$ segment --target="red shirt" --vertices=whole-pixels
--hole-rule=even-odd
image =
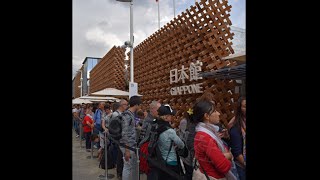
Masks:
[[[196,157],[199,162],[199,163],[209,176],[211,176],[215,178],[224,178],[226,173],[231,169],[231,163],[223,154],[219,148],[217,142],[209,135],[201,131],[196,133],[194,140],[195,157]],[[202,170],[200,167],[200,171],[202,172]]]
[[[89,122],[91,124],[93,124],[93,120],[88,116],[86,115],[84,118],[83,123],[82,121],[83,125],[83,129],[84,133],[91,132],[92,130],[92,128],[86,123]]]

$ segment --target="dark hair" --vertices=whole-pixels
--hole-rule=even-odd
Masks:
[[[111,109],[110,105],[106,104],[104,107],[104,110],[109,109],[110,110]]]
[[[97,108],[96,106],[93,106],[92,111],[94,114],[96,112]]]
[[[115,102],[113,105],[113,111],[116,111],[120,106],[120,102]]]
[[[141,98],[138,96],[132,96],[129,101],[130,107],[132,107],[136,105],[140,105],[141,103]]]
[[[92,134],[91,137],[91,141],[93,141],[97,138],[98,138],[100,137],[96,134]]]
[[[194,105],[193,110],[193,114],[189,115],[190,122],[193,123],[203,122],[204,119],[203,118],[205,113],[211,114],[209,113],[212,112],[215,110],[214,104],[215,105],[212,101],[204,100],[200,100]]]
[[[144,116],[144,112],[142,110],[138,110],[136,113],[137,117],[141,119],[142,119],[146,118]]]
[[[242,112],[241,108],[241,104],[243,100],[246,100],[246,97],[243,96],[238,99],[238,100],[235,118],[235,122],[234,126],[238,128],[241,128],[242,127],[242,123],[241,122],[245,117],[245,116]]]

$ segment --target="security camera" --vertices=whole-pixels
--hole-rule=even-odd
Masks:
[[[129,41],[125,41],[124,45],[129,46],[131,46],[131,42]]]
[[[132,43],[130,41],[126,41],[125,40],[124,45],[121,46],[121,48],[123,48],[132,47]]]

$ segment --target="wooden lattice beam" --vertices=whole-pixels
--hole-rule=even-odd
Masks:
[[[170,94],[170,89],[174,86],[180,86],[195,83],[202,83],[203,92],[207,91],[212,92],[219,103],[217,108],[222,112],[221,119],[223,123],[227,123],[233,115],[233,111],[235,107],[235,103],[239,95],[234,93],[235,83],[233,80],[229,80],[203,79],[193,82],[170,84],[170,70],[175,69],[181,69],[182,66],[189,67],[191,63],[195,63],[197,59],[202,62],[202,71],[210,71],[220,69],[226,67],[231,67],[236,65],[235,61],[222,60],[222,58],[234,53],[231,40],[235,34],[230,31],[231,21],[229,20],[231,8],[227,0],[202,0],[182,13],[172,20],[159,30],[150,36],[134,48],[134,68],[135,80],[138,84],[138,92],[143,95],[143,108],[147,108],[148,104],[153,100],[159,100],[165,103],[170,103],[178,112],[179,119],[184,111],[191,107],[192,105],[201,94],[187,94],[174,96]]]

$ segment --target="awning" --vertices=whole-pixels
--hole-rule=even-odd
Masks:
[[[86,99],[75,98],[77,99],[73,99],[72,102],[74,104],[83,104],[81,103],[87,104],[91,104],[92,102]]]
[[[98,95],[113,96],[129,96],[129,92],[124,91],[113,88],[105,88],[105,89],[92,93],[92,95]]]
[[[207,72],[205,72],[199,73],[199,75],[205,78],[210,78],[223,79],[221,80],[228,79],[234,79],[232,80],[239,79],[245,79],[246,77],[246,64],[243,64],[229,68],[223,68],[218,70]]]
[[[108,97],[94,96],[83,96],[78,98],[82,99],[95,100],[116,100],[117,98],[112,97]]]
[[[105,88],[105,89],[92,93],[92,95],[97,95],[112,96],[129,96],[129,92],[116,89],[117,88]],[[143,96],[139,94],[138,94],[137,96]]]

